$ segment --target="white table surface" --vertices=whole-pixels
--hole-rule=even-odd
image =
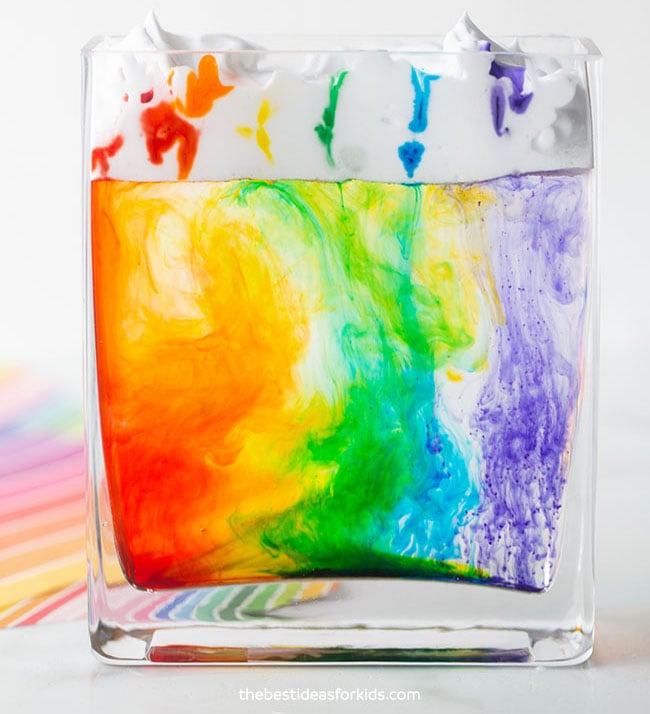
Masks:
[[[7,630],[0,634],[2,681],[2,712],[88,712],[129,714],[133,712],[268,712],[272,713],[349,711],[396,712],[536,712],[643,713],[650,711],[650,628],[646,619],[644,627],[631,616],[615,615],[601,618],[597,650],[589,663],[572,668],[542,669],[443,667],[214,667],[113,667],[97,663],[89,652],[84,622]],[[252,690],[319,690],[352,689],[419,690],[419,703],[367,703],[241,702],[239,690],[246,687]]]

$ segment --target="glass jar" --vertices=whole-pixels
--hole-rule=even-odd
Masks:
[[[92,41],[83,51],[85,111],[86,379],[89,534],[90,633],[93,650],[107,662],[148,663],[391,662],[578,663],[590,656],[593,638],[593,513],[597,340],[596,216],[599,53],[588,40],[528,37],[516,51],[435,51],[420,38],[349,38],[343,51],[338,39],[264,38],[265,48],[127,51]]]

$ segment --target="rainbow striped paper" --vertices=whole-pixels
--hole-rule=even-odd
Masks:
[[[77,619],[85,616],[85,549],[84,462],[81,411],[25,370],[18,368],[0,369],[0,627]]]

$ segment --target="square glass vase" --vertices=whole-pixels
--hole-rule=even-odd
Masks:
[[[117,664],[430,663],[561,665],[583,662],[592,651],[594,622],[593,540],[598,322],[597,246],[599,53],[589,40],[526,37],[515,51],[424,51],[428,38],[407,38],[264,38],[253,48],[127,52],[94,40],[84,50],[85,403],[88,481],[89,629],[93,651],[104,661]]]

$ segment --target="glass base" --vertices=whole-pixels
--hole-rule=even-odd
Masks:
[[[579,631],[530,632],[511,630],[493,630],[471,629],[453,633],[442,628],[396,634],[389,630],[365,631],[346,631],[343,637],[336,638],[340,645],[328,647],[321,643],[339,632],[277,630],[273,632],[275,644],[269,643],[270,637],[254,630],[229,633],[232,645],[222,645],[222,636],[207,628],[184,628],[180,630],[125,631],[115,628],[103,627],[92,636],[93,649],[100,660],[112,664],[261,664],[453,664],[555,666],[580,664],[588,659],[592,651],[592,638]]]
[[[158,593],[138,592],[123,585],[108,596],[124,605],[142,621],[118,625],[101,619],[91,625],[92,648],[101,660],[115,664],[340,664],[370,664],[374,663],[561,665],[580,664],[590,656],[593,644],[592,631],[579,624],[560,629],[533,616],[522,625],[521,613],[528,608],[550,615],[554,605],[553,589],[546,593],[526,593],[453,583],[410,582],[381,580],[349,581],[278,582],[274,583]],[[255,614],[254,603],[263,599],[281,598],[289,590],[293,591],[292,602]],[[462,612],[484,614],[480,623],[458,615]],[[143,621],[141,602],[149,600],[149,623]],[[320,588],[320,594],[307,600],[299,593]],[[518,623],[508,623],[508,611],[517,613]],[[213,617],[212,622],[198,622],[198,617]]]

